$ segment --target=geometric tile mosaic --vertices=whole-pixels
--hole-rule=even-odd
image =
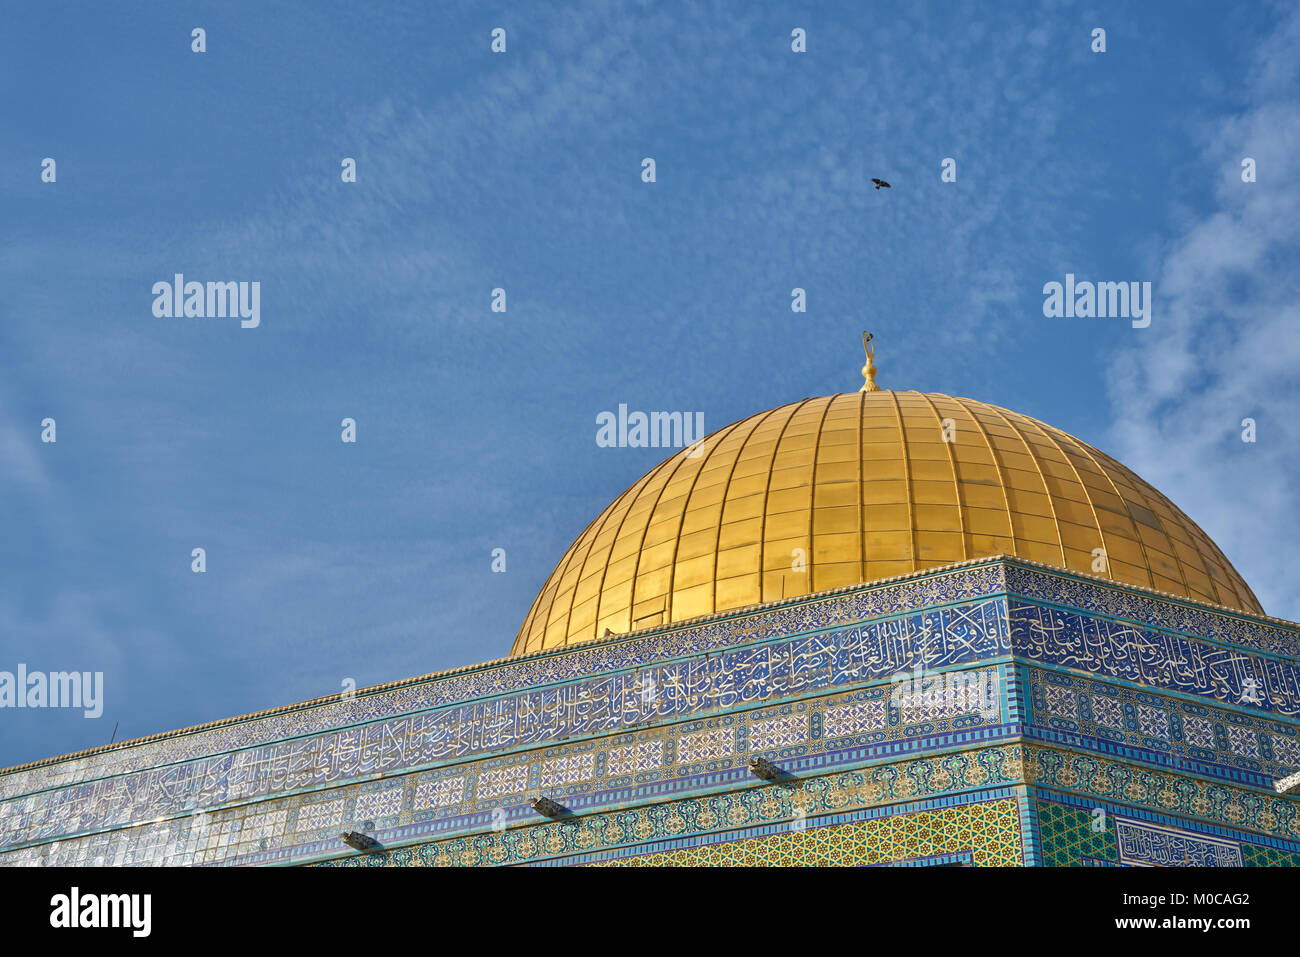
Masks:
[[[1136,710],[1139,731],[1142,735],[1164,739],[1169,739],[1170,735],[1169,717],[1165,710],[1146,706],[1138,706]]]
[[[482,801],[507,795],[517,795],[527,790],[529,775],[529,764],[521,764],[513,766],[486,771],[478,777],[476,800]]]
[[[594,777],[595,751],[588,752],[543,761],[541,765],[540,784],[541,788],[553,788],[588,780]]]
[[[1300,850],[1290,850],[1251,841],[1242,836],[1226,838],[1219,834],[1203,834],[1196,831],[1197,822],[1184,819],[1182,827],[1126,820],[1113,810],[1098,822],[1091,810],[1060,803],[1040,794],[1034,800],[1043,860],[1045,866],[1116,865],[1122,864],[1191,866],[1300,866]],[[1134,826],[1156,834],[1145,838],[1146,850],[1142,848],[1143,840],[1133,833]],[[1128,840],[1127,852],[1122,858],[1119,843]]]
[[[919,609],[940,601],[970,600],[1005,592],[1160,629],[1210,637],[1217,642],[1293,658],[1300,657],[1300,634],[1294,625],[1181,602],[1087,577],[1065,574],[1011,556],[977,560],[898,581],[875,583],[828,597],[796,601],[759,612],[729,614],[691,627],[659,629],[634,638],[594,643],[573,653],[549,654],[491,663],[399,682],[342,699],[336,696],[101,749],[24,765],[0,777],[0,799],[159,766],[380,719],[420,709],[467,701],[523,686],[563,680],[579,674],[603,673],[674,655]]]
[[[415,788],[413,810],[422,810],[459,805],[464,799],[465,776],[458,776],[420,783]]]
[[[767,837],[800,833],[792,825],[797,813],[805,823],[803,833],[832,830],[844,824],[863,825],[852,833],[886,835],[898,845],[897,860],[908,860],[940,853],[974,853],[974,835],[998,839],[981,853],[999,856],[998,863],[1021,863],[1018,802],[1007,793],[1008,776],[1019,772],[1015,746],[959,756],[945,768],[922,762],[908,762],[902,767],[880,767],[804,781],[796,790],[768,786],[675,801],[494,832],[321,861],[319,866],[467,866],[542,863],[593,863],[615,857],[645,855],[678,845],[706,846],[757,830]],[[959,813],[972,804],[991,807],[1000,802],[1008,806],[1005,812],[978,811],[973,818]],[[981,781],[990,787],[969,792],[969,781]],[[981,769],[977,774],[953,774],[969,767]],[[938,784],[953,794],[944,797]]]
[[[796,816],[805,821],[808,830],[859,820],[1013,798],[1008,786],[1022,779],[1021,751],[1018,745],[1001,745],[973,751],[925,758],[802,779],[794,787],[763,785],[531,825],[446,839],[431,838],[425,843],[320,861],[321,866],[370,866],[586,863],[612,856],[653,852],[683,843],[705,843],[789,831]]]
[[[805,713],[804,714],[783,715],[750,724],[748,734],[749,747],[751,751],[768,751],[805,743],[808,736],[808,717]]]
[[[713,844],[636,857],[618,858],[602,863],[606,866],[866,866],[933,855],[969,852],[975,866],[1017,866],[1022,864],[1019,815],[1016,800],[1004,800],[823,827],[807,827],[752,839]]]
[[[1249,867],[1300,867],[1300,851],[1290,851],[1272,847],[1246,843],[1242,843],[1243,865]]]
[[[1047,867],[1079,866],[1085,858],[1113,863],[1119,862],[1113,827],[1094,830],[1095,819],[1089,811],[1057,803],[1040,801],[1037,805],[1037,816],[1043,861]]]
[[[1173,774],[1164,775],[1087,755],[1030,746],[1024,765],[1015,745],[947,755],[938,761],[925,757],[802,781],[797,793],[766,787],[589,816],[571,823],[550,823],[472,839],[460,838],[327,862],[340,866],[520,863],[582,854],[601,861],[619,847],[677,842],[691,845],[646,853],[675,854],[678,862],[694,861],[700,854],[727,856],[743,850],[704,850],[721,842],[702,844],[691,835],[754,825],[765,821],[782,822],[774,833],[727,843],[757,842],[742,853],[793,855],[794,845],[780,842],[761,852],[757,846],[780,836],[801,834],[789,826],[796,807],[803,810],[809,823],[804,834],[842,825],[816,826],[817,817],[860,807],[890,808],[898,802],[977,787],[971,798],[978,801],[979,789],[1027,780],[1099,798],[1111,808],[1115,799],[1167,812],[1171,793],[1182,793],[1189,814],[1203,811],[1208,819],[1267,830],[1284,841],[1300,837],[1300,816],[1295,803],[1241,790],[1220,787]],[[1042,797],[1034,799],[1043,863],[1052,866],[1120,863],[1114,832],[1122,812],[1111,810],[1102,832],[1094,832],[1091,812]],[[1237,839],[1242,861],[1248,865],[1300,862],[1300,854]],[[927,850],[918,843],[899,852],[899,861],[953,853],[951,846]],[[813,837],[816,855],[849,853],[831,850],[830,837]],[[1189,817],[1180,832],[1202,836],[1186,829],[1202,826]],[[1208,836],[1209,843],[1226,839]]]
[[[703,731],[685,735],[678,738],[676,749],[678,760],[684,762],[708,761],[730,756],[735,750],[735,729],[730,727]]]
[[[1249,758],[1260,758],[1258,734],[1253,733],[1251,729],[1234,726],[1227,728],[1229,748],[1234,754]]]
[[[314,830],[326,827],[335,827],[342,823],[344,798],[337,798],[332,800],[307,805],[300,809],[297,820],[297,830],[304,831]]]
[[[908,724],[921,723],[969,713],[982,712],[996,713],[1001,694],[996,669],[981,669],[926,676],[895,677],[890,700],[900,712],[900,720]]]
[[[664,740],[652,740],[624,746],[610,748],[607,754],[607,772],[611,777],[654,770],[662,766],[664,761]]]
[[[850,703],[828,707],[825,712],[824,721],[825,732],[828,737],[850,736],[883,729],[887,723],[887,703],[883,699],[867,701],[851,701]]]
[[[1147,749],[1159,754],[1184,757],[1208,764],[1256,772],[1278,779],[1300,768],[1300,729],[1295,722],[1214,707],[1199,700],[1162,695],[1151,689],[1124,687],[1087,676],[1023,667],[1029,688],[1031,719],[1036,727]],[[1069,738],[1070,745],[1083,744],[1077,738]]]
[[[402,810],[404,790],[399,781],[395,786],[389,786],[365,793],[361,793],[356,799],[352,815],[359,820],[382,819],[397,815]]]
[[[1099,798],[1098,805],[1111,802],[1169,814],[1290,841],[1300,840],[1300,802],[1255,790],[1233,787],[1172,772],[1086,754],[1029,744],[1025,746],[1025,773],[1028,784],[1069,792],[1084,798]]]

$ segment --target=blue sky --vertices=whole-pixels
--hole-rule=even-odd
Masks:
[[[763,409],[860,385],[860,329],[875,332],[881,385],[973,397],[1039,417],[1115,455],[1171,497],[1222,546],[1274,616],[1300,618],[1290,579],[1297,546],[1300,176],[1300,19],[1293,6],[1221,3],[865,4],[377,4],[293,4],[42,5],[8,11],[0,55],[0,669],[104,671],[104,717],[49,710],[0,712],[0,767],[120,740],[363,686],[504,656],[549,570],[592,516],[661,458],[660,450],[597,447],[594,417],[604,409],[703,410],[706,432]],[[191,279],[260,281],[262,325],[153,318],[151,285],[181,272]],[[1065,276],[1154,283],[1153,322],[1044,318],[1042,285]],[[56,418],[58,443],[40,443],[40,421]],[[340,182],[341,158],[357,159],[358,182]],[[791,288],[807,289],[808,312],[790,312]],[[1240,420],[1257,419],[1258,442],[1240,442]],[[359,424],[355,446],[339,441],[344,416]],[[492,28],[507,29],[507,53],[490,53]],[[1242,157],[1257,159],[1258,182],[1241,183]],[[207,573],[190,572],[192,548],[207,549]],[[958,182],[940,182],[943,158],[957,159]],[[207,30],[207,53],[191,53],[192,28]],[[1090,52],[1093,28],[1107,30],[1107,53]],[[657,183],[641,182],[642,158],[656,159]],[[790,51],[793,28],[807,30],[807,53]],[[41,182],[42,158],[57,160],[57,182]],[[495,547],[506,548],[507,573],[490,572]],[[507,312],[490,311],[493,288],[507,290]]]

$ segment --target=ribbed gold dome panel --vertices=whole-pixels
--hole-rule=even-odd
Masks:
[[[1110,565],[1105,577],[1263,615],[1256,597],[1213,542],[1167,498],[1116,461],[1065,433],[1030,418],[976,401],[937,394],[877,391],[808,399],[746,418],[703,439],[697,458],[680,451],[645,475],[592,522],[563,557],[538,595],[514,643],[511,655],[525,654],[670,622],[1002,553],[1094,574],[1094,549],[1103,548]]]

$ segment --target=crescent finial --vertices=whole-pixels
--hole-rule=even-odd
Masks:
[[[876,368],[874,361],[873,335],[863,331],[863,344],[866,355],[866,363],[861,369],[865,382],[859,391],[864,392],[882,391],[875,382]]]

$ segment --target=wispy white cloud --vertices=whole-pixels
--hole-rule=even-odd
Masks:
[[[955,5],[946,1],[873,15],[860,5],[790,14],[739,3],[605,5],[534,4],[510,22],[510,54],[492,58],[479,13],[418,4],[355,28],[394,59],[348,88],[264,84],[276,64],[300,79],[357,53],[326,16],[287,25],[271,9],[243,47],[248,72],[187,81],[156,100],[156,75],[124,65],[112,88],[138,115],[177,118],[147,169],[129,167],[144,151],[138,126],[118,140],[69,141],[57,191],[4,190],[38,211],[0,257],[7,314],[0,326],[0,481],[14,513],[0,586],[0,622],[25,646],[77,650],[79,633],[116,637],[133,683],[170,670],[180,690],[133,695],[129,733],[138,735],[336,690],[341,676],[377,682],[505,654],[537,588],[583,524],[655,462],[649,452],[596,450],[593,414],[621,402],[704,409],[708,429],[805,394],[856,387],[856,329],[888,323],[884,384],[939,388],[974,367],[1010,383],[1022,332],[1046,328],[1014,307],[1056,267],[1094,253],[1078,197],[1107,197],[1115,165],[1102,141],[1071,148],[1081,77],[1119,97],[1116,65],[1089,58],[1085,29],[1068,5]],[[1242,311],[1240,278],[1290,241],[1273,218],[1288,144],[1269,139],[1290,120],[1287,36],[1275,35],[1255,74],[1261,110],[1226,123],[1215,141],[1222,207],[1167,250],[1166,294],[1182,289],[1183,313],[1195,320],[1208,262],[1238,262],[1220,290],[1224,317]],[[1183,329],[1171,311],[1164,341],[1133,356],[1145,384],[1116,400],[1136,413],[1133,462],[1219,537],[1257,585],[1241,554],[1278,531],[1239,529],[1234,511],[1201,506],[1159,448],[1166,399],[1191,404],[1207,374],[1248,389],[1286,380],[1287,349],[1236,341],[1243,328],[1293,319],[1277,290],[1278,309],[1251,305],[1242,323]],[[256,331],[151,320],[149,284],[180,270],[195,278],[263,279],[263,327]],[[1249,392],[1227,397],[1262,419],[1255,459],[1274,513],[1285,511],[1286,422],[1268,422],[1269,399]],[[1250,195],[1231,182],[1235,140],[1251,140],[1263,177]],[[1186,426],[1185,467],[1223,457]],[[33,443],[45,404],[61,423],[57,450]],[[360,418],[361,443],[345,449],[336,435],[342,414]],[[793,285],[809,289],[811,313],[793,317],[787,299]],[[508,287],[510,314],[487,313],[488,290]],[[809,54],[789,53],[790,26],[809,27]],[[339,183],[341,156],[359,159],[360,183]],[[210,180],[223,165],[243,171],[220,196]],[[192,546],[209,548],[207,576],[188,572]],[[510,573],[489,574],[489,549],[507,548]],[[939,159],[958,159],[959,185],[939,182]],[[1208,490],[1249,487],[1237,473],[1204,481]],[[653,189],[638,182],[644,155],[660,161]],[[889,194],[872,190],[873,174],[895,182]],[[51,66],[53,84],[78,71]],[[928,378],[906,382],[908,364]]]
[[[1300,600],[1295,596],[1294,569],[1300,557],[1300,513],[1295,495],[1300,463],[1300,280],[1294,268],[1300,237],[1300,98],[1295,51],[1300,48],[1300,11],[1290,10],[1260,46],[1246,90],[1248,106],[1238,115],[1224,116],[1205,141],[1201,167],[1215,198],[1215,210],[1186,224],[1182,234],[1166,244],[1159,257],[1155,320],[1115,360],[1112,369],[1113,433],[1119,457],[1172,498],[1217,541],[1272,615],[1300,619]],[[1240,164],[1246,156],[1257,161],[1258,182],[1243,183]],[[1243,418],[1257,421],[1257,442],[1241,441]]]

